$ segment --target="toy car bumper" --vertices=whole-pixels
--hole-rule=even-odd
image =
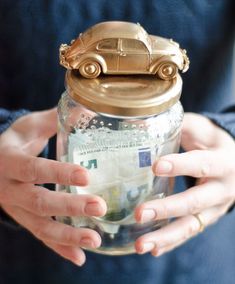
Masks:
[[[189,66],[190,62],[188,57],[186,53],[186,51],[184,48],[183,50],[181,49],[182,54],[183,58],[183,62],[184,60],[183,65],[182,71],[183,73],[186,72],[189,68]]]

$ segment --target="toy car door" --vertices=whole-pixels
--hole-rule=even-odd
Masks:
[[[97,53],[103,57],[107,66],[107,73],[109,73],[116,72],[118,67],[118,39],[114,38],[115,39],[109,38],[111,39],[105,39],[100,41],[97,45],[96,50],[97,48]]]
[[[150,55],[148,50],[144,43],[142,41],[135,39],[122,39],[120,40],[119,49],[119,64],[118,68],[119,72],[140,73],[147,73],[149,69],[150,59]]]

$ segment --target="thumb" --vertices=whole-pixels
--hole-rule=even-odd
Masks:
[[[22,117],[15,121],[11,127],[11,129],[19,135],[24,141],[24,142],[28,142],[35,139],[39,137],[43,137],[47,139],[55,135],[57,127],[57,115],[56,108],[51,109],[43,111],[33,112]]]
[[[214,124],[207,118],[201,115],[192,113],[186,113],[184,117],[183,125],[182,129],[181,144],[184,149],[184,150],[188,151],[197,150],[195,149],[204,150],[213,147],[214,147],[216,139],[216,130]]]
[[[46,138],[50,138],[56,134],[57,128],[57,109],[55,108],[52,109],[35,113],[36,117],[35,118],[34,125],[35,123],[34,127],[37,127],[39,136],[42,136]]]
[[[28,142],[23,145],[21,149],[25,152],[30,155],[37,156],[40,154],[47,145],[48,143],[48,139],[41,137],[37,138],[39,139],[35,139]]]
[[[36,155],[41,152],[48,142],[49,138],[55,135],[57,127],[57,117],[56,108],[44,111],[33,112],[22,117],[16,120],[5,132],[1,134],[1,146],[4,147],[14,146],[27,152]]]
[[[28,141],[23,145],[22,150],[28,153],[29,154],[36,156],[41,153],[48,143],[49,138],[50,138],[55,135],[57,128],[57,115],[56,108],[51,109],[34,113],[34,117],[30,122],[32,129],[36,129],[36,137],[32,137],[31,139],[27,139]]]

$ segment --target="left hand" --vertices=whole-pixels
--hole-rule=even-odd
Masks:
[[[138,238],[135,245],[137,253],[141,254],[151,251],[152,255],[159,256],[175,248],[199,233],[201,226],[199,220],[193,215],[200,213],[200,215],[205,227],[217,221],[220,217],[224,215],[235,199],[235,144],[233,138],[225,131],[214,124],[207,118],[197,114],[189,113],[185,115],[182,132],[182,145],[186,152],[181,154],[172,154],[161,157],[153,164],[153,172],[158,176],[191,176],[197,178],[197,182],[195,186],[183,192],[160,199],[149,201],[137,207],[135,211],[135,215],[137,222],[143,223],[154,220],[169,219],[167,218],[178,217],[177,219],[166,226],[156,231],[144,235]]]

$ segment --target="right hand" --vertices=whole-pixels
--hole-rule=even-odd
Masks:
[[[52,183],[66,185],[76,185],[83,186],[88,184],[88,175],[86,170],[80,166],[37,157],[48,142],[48,139],[56,133],[57,120],[56,115],[56,109],[46,111],[36,112],[24,116],[15,121],[0,137],[0,204],[4,211],[20,224],[28,230],[50,248],[65,258],[80,266],[85,262],[85,255],[81,247],[94,248],[99,247],[101,243],[101,239],[99,234],[91,229],[83,228],[75,228],[71,226],[60,223],[52,219],[51,216],[103,216],[107,209],[104,200],[97,196],[91,195],[77,195],[69,193],[55,192],[35,184]]]

